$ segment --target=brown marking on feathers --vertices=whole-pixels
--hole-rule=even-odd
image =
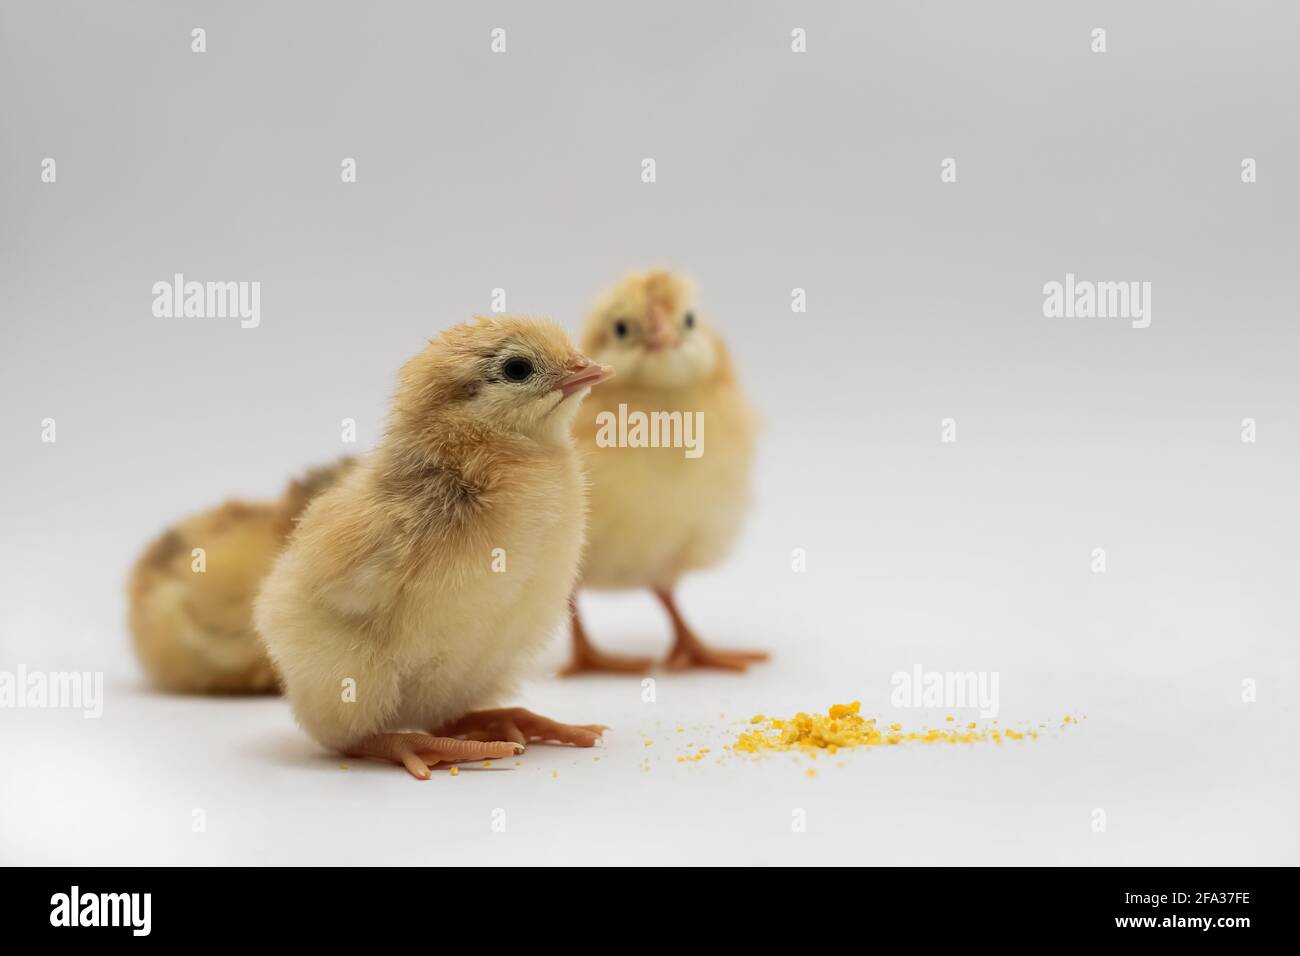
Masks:
[[[166,530],[163,534],[148,545],[140,560],[140,564],[158,571],[169,571],[172,563],[178,555],[189,552],[183,537],[176,528]]]

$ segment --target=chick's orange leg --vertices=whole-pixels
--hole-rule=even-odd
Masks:
[[[348,750],[347,756],[380,759],[403,765],[414,776],[425,781],[431,777],[430,768],[440,763],[499,758],[515,755],[525,751],[521,741],[475,741],[418,733],[387,733],[370,736]]]
[[[749,664],[766,660],[770,657],[765,651],[721,650],[710,648],[699,639],[685,622],[676,606],[671,591],[667,589],[654,589],[654,593],[663,605],[672,620],[674,635],[674,644],[665,665],[671,670],[683,670],[691,668],[708,668],[741,671],[746,670]]]
[[[573,658],[570,664],[560,671],[561,676],[571,676],[582,673],[593,672],[608,672],[628,674],[638,674],[648,672],[653,662],[649,657],[632,657],[609,654],[599,650],[589,640],[580,619],[575,595],[570,600]]]
[[[593,747],[608,728],[601,724],[572,725],[560,723],[522,708],[508,708],[472,712],[438,730],[439,734],[462,735],[468,739],[507,739],[521,746],[531,741],[551,741],[583,747]]]

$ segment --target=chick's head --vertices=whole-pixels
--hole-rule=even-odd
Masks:
[[[442,332],[425,350],[405,364],[400,374],[394,424],[401,428],[425,429],[452,424],[478,432],[508,433],[554,444],[567,443],[576,408],[591,387],[609,377],[613,371],[578,352],[563,329],[548,320],[509,316],[480,317]]]
[[[700,319],[694,301],[694,290],[689,280],[664,270],[631,274],[604,295],[588,318],[582,341],[583,351],[616,370],[621,386],[655,389],[676,389],[698,384],[713,376],[724,359],[724,351],[716,332]]]

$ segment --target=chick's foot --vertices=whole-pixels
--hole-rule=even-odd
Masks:
[[[523,742],[513,740],[475,741],[418,733],[389,733],[373,735],[347,751],[347,756],[379,759],[402,765],[416,778],[424,780],[430,779],[430,768],[440,763],[500,758],[524,753]]]
[[[534,741],[551,741],[583,747],[593,747],[608,727],[599,724],[573,725],[560,723],[522,708],[507,708],[472,712],[438,730],[439,734],[462,735],[467,741],[504,739],[514,742],[522,752],[523,744]]]
[[[653,662],[651,658],[615,655],[606,653],[596,648],[588,639],[577,610],[576,599],[570,599],[573,660],[560,671],[560,676],[573,676],[578,674],[600,672],[627,674],[643,674],[648,672]]]
[[[664,606],[672,621],[674,632],[674,645],[665,663],[668,669],[678,671],[693,668],[708,668],[744,672],[750,664],[769,660],[768,652],[732,649],[726,650],[711,648],[699,639],[682,618],[670,591],[656,589],[655,594]]]
[[[625,656],[606,653],[589,644],[579,645],[575,643],[573,660],[560,671],[560,676],[568,677],[584,673],[615,673],[628,675],[643,674],[649,671],[653,663],[652,659],[648,657]]]

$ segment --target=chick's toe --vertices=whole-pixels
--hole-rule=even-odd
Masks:
[[[566,724],[541,716],[523,708],[508,708],[473,712],[440,729],[438,733],[459,734],[471,740],[481,736],[496,735],[521,743],[536,741],[550,741],[582,747],[592,747],[600,740],[607,727],[599,724],[574,725]]]
[[[383,733],[366,738],[349,751],[348,756],[373,758],[403,765],[416,779],[430,779],[430,768],[442,763],[500,758],[520,754],[525,749],[522,743],[513,741],[475,741],[417,733]]]

